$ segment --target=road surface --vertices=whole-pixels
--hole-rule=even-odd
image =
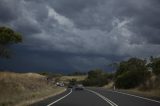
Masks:
[[[101,88],[86,88],[85,90],[81,91],[77,91],[70,89],[69,89],[65,92],[61,94],[54,97],[49,98],[43,101],[36,103],[30,106],[160,106],[160,101],[153,100],[151,99],[145,98],[138,96],[128,94],[121,92],[116,91],[108,90]]]

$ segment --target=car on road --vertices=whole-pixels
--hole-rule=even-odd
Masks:
[[[64,87],[64,83],[62,82],[58,82],[57,81],[56,86],[63,87]]]
[[[75,90],[84,90],[84,86],[82,84],[79,84],[75,85]]]

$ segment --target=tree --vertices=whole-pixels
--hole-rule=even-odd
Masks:
[[[92,70],[88,72],[88,79],[91,79],[94,78],[92,79],[100,77],[103,73],[101,70]]]
[[[107,84],[108,82],[108,77],[109,75],[101,70],[92,70],[88,72],[88,76],[83,82],[84,85],[89,86],[103,86]]]
[[[120,62],[120,64],[118,68],[116,73],[116,77],[126,72],[131,71],[140,71],[138,72],[142,71],[146,71],[147,69],[146,64],[146,60],[142,60],[137,58],[131,58],[127,61],[124,61]]]
[[[152,68],[153,73],[158,76],[159,74],[160,76],[160,58],[158,56],[157,58],[151,57],[150,60],[151,62],[148,66]]]
[[[77,83],[77,79],[72,78],[69,82],[69,85],[76,85]]]
[[[109,64],[106,66],[113,68],[114,70],[118,70],[117,69],[119,66],[119,64],[115,62],[110,64]]]
[[[147,80],[150,75],[149,71],[147,71],[146,62],[146,60],[142,60],[137,58],[132,58],[127,61],[124,61],[120,63],[119,67],[116,73],[116,79],[115,83],[116,87],[121,88],[133,88],[141,84],[144,84],[146,80]]]
[[[10,45],[16,44],[22,42],[22,38],[20,34],[11,29],[7,27],[0,27],[0,57],[2,57],[9,58],[10,56],[10,50],[9,49]]]

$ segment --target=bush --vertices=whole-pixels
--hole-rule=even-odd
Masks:
[[[86,86],[103,86],[107,84],[108,82],[108,74],[100,70],[93,70],[88,72],[88,78],[87,76],[86,80],[83,81],[83,84]]]
[[[147,78],[146,76],[150,73],[135,72],[128,72],[126,73],[125,73],[119,76],[118,77],[115,82],[115,86],[118,88],[124,88],[125,89],[134,88],[140,85],[141,84],[145,83],[145,82]],[[145,76],[143,75],[146,74]]]
[[[159,57],[155,58],[152,57],[151,60],[151,64],[150,62],[149,67],[151,67],[153,71],[154,74],[158,76],[159,74],[160,76],[160,58]]]
[[[105,85],[109,82],[107,80],[102,78],[103,79],[87,79],[84,81],[83,82],[84,85],[87,86],[99,86],[100,87]]]
[[[69,81],[69,85],[76,85],[78,83],[76,79],[72,78],[74,79],[72,79]]]
[[[146,62],[147,61],[135,58],[132,58],[127,61],[125,61],[121,62],[119,67],[116,73],[115,87],[116,86],[118,88],[125,88],[123,89],[133,88],[139,86],[141,84],[145,84],[146,80],[149,78],[150,74],[150,73],[151,72],[147,71]]]

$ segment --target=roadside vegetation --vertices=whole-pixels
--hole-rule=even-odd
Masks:
[[[126,61],[121,61],[120,63],[116,63],[116,71],[114,74],[113,80],[107,85],[104,87],[109,88],[110,88],[123,89],[130,91],[137,94],[144,95],[150,97],[160,97],[160,57],[150,57],[150,59],[146,60],[147,59],[131,58]],[[114,65],[115,67],[115,62]]]
[[[0,106],[16,106],[14,105],[21,106],[25,106],[37,101],[41,100],[48,97],[48,96],[52,96],[65,90],[63,89],[65,88],[57,87],[55,86],[53,82],[50,81],[50,82],[47,81],[47,77],[39,74],[33,73],[20,73],[4,72],[0,72]]]
[[[155,58],[151,57],[147,64],[147,60],[144,60],[136,58],[132,58],[127,61],[120,62],[119,67],[118,65],[117,72],[115,74],[115,80],[114,78],[116,88],[120,88],[127,89],[134,88],[138,87],[143,90],[155,89],[159,89],[160,87],[160,58]]]
[[[148,81],[146,80],[150,78],[151,72],[147,70],[146,64],[146,60],[142,60],[137,58],[132,58],[127,61],[120,62],[119,66],[116,73],[115,74],[115,86],[118,88],[122,88],[127,89],[136,87],[140,85],[145,85],[145,82]]]
[[[135,93],[141,94],[149,96],[149,95],[152,96],[160,97],[160,57],[149,57],[151,58],[147,60],[145,59],[135,58],[131,58],[125,61],[122,61],[118,63],[114,63],[111,65],[109,66],[114,66],[116,69],[115,73],[108,73],[105,71],[98,69],[89,71],[87,74],[86,78],[82,81],[79,83],[83,83],[86,86],[92,86],[103,87],[112,89],[116,88],[117,89],[123,89],[131,91]],[[75,82],[74,80],[71,82]]]
[[[87,77],[82,83],[86,86],[97,86],[101,87],[109,83],[113,78],[113,74],[105,72],[99,69],[95,70],[92,70],[88,72],[88,76]]]
[[[86,75],[77,75],[75,76],[63,76],[59,79],[62,81],[67,82],[71,80],[81,81],[86,80],[84,79],[88,76]]]

